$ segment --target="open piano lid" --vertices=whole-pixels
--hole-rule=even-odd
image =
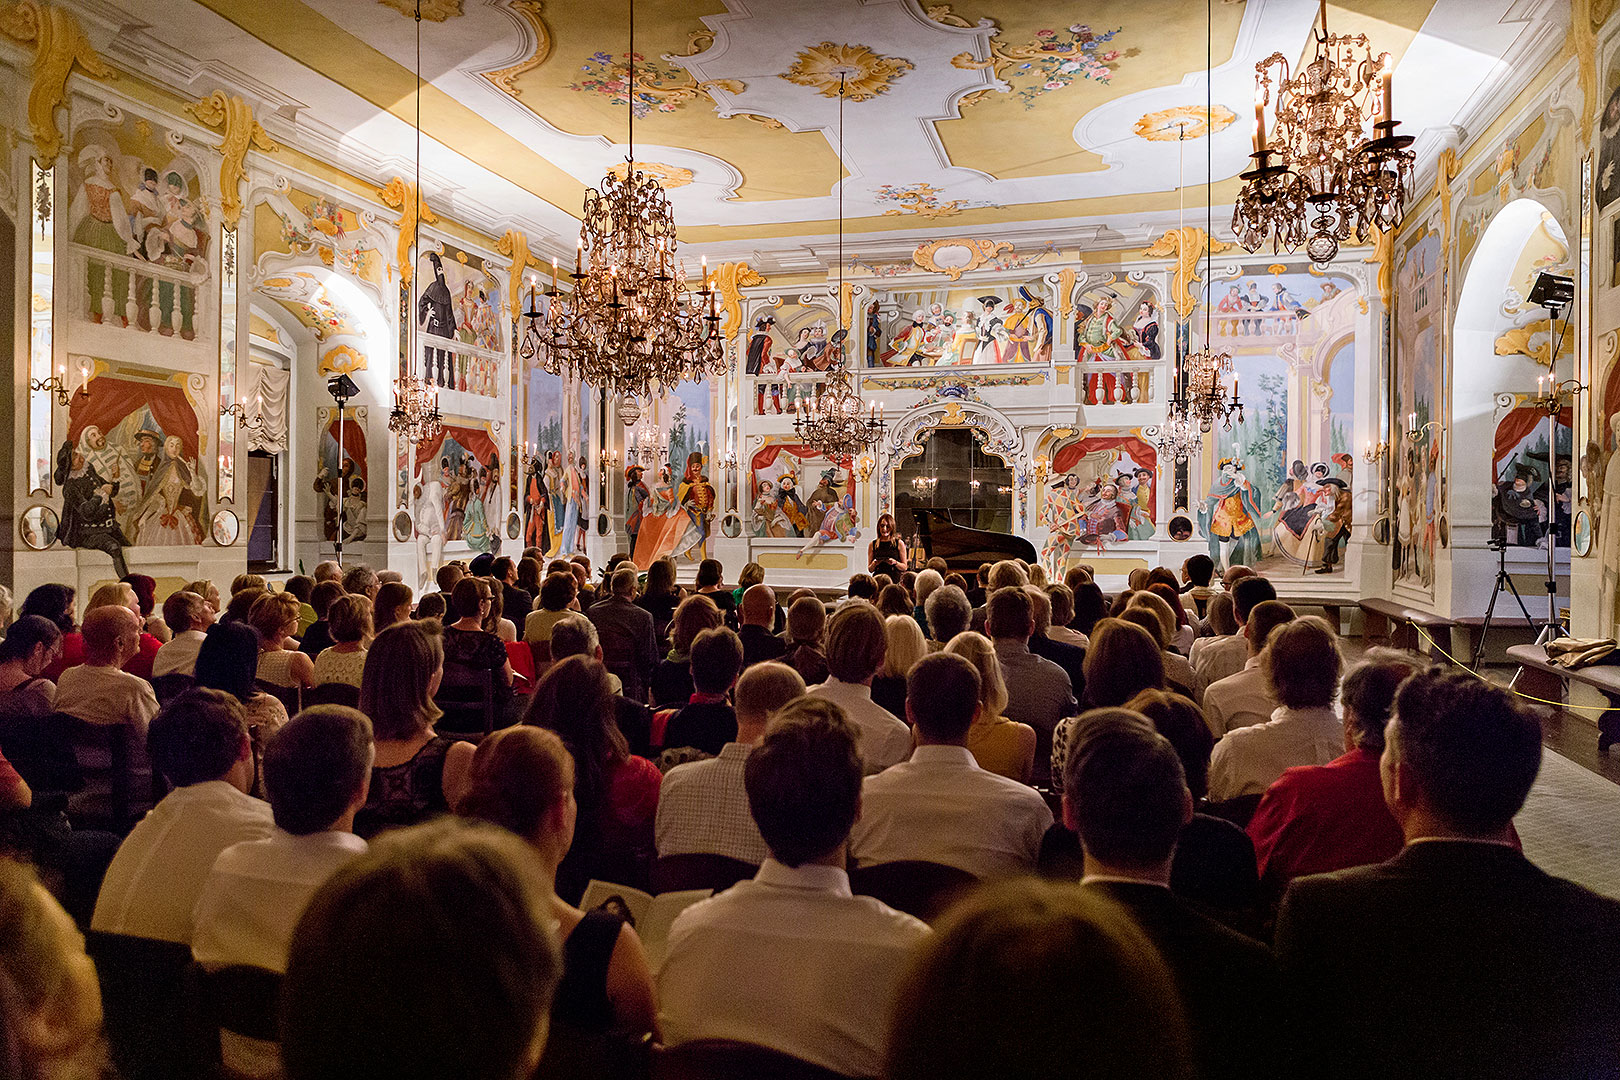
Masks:
[[[1034,544],[1021,536],[969,528],[955,523],[948,508],[919,508],[913,510],[914,530],[925,558],[942,557],[950,570],[973,574],[981,564],[1008,559],[1022,559],[1032,564],[1039,560]]]

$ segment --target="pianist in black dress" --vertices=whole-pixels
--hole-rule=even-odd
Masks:
[[[895,522],[891,514],[883,513],[876,524],[877,536],[869,545],[869,572],[875,574],[887,574],[896,579],[905,572],[907,565],[907,549],[905,544],[896,534]]]

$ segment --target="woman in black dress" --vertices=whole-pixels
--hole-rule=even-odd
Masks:
[[[873,574],[885,573],[897,580],[906,570],[908,554],[906,544],[896,534],[895,522],[891,514],[883,513],[876,523],[877,536],[869,545],[869,572]]]

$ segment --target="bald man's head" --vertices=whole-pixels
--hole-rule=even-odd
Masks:
[[[86,663],[95,666],[120,666],[138,652],[141,623],[138,617],[127,608],[119,606],[107,606],[90,610],[86,613],[82,627],[85,649]]]
[[[774,623],[775,611],[775,592],[766,584],[756,584],[748,588],[742,596],[741,619],[742,625],[754,625],[770,629]]]

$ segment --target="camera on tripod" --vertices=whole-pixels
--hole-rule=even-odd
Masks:
[[[1488,541],[1487,545],[1489,550],[1500,552],[1505,552],[1508,546],[1505,536],[1500,536],[1492,535]]]

